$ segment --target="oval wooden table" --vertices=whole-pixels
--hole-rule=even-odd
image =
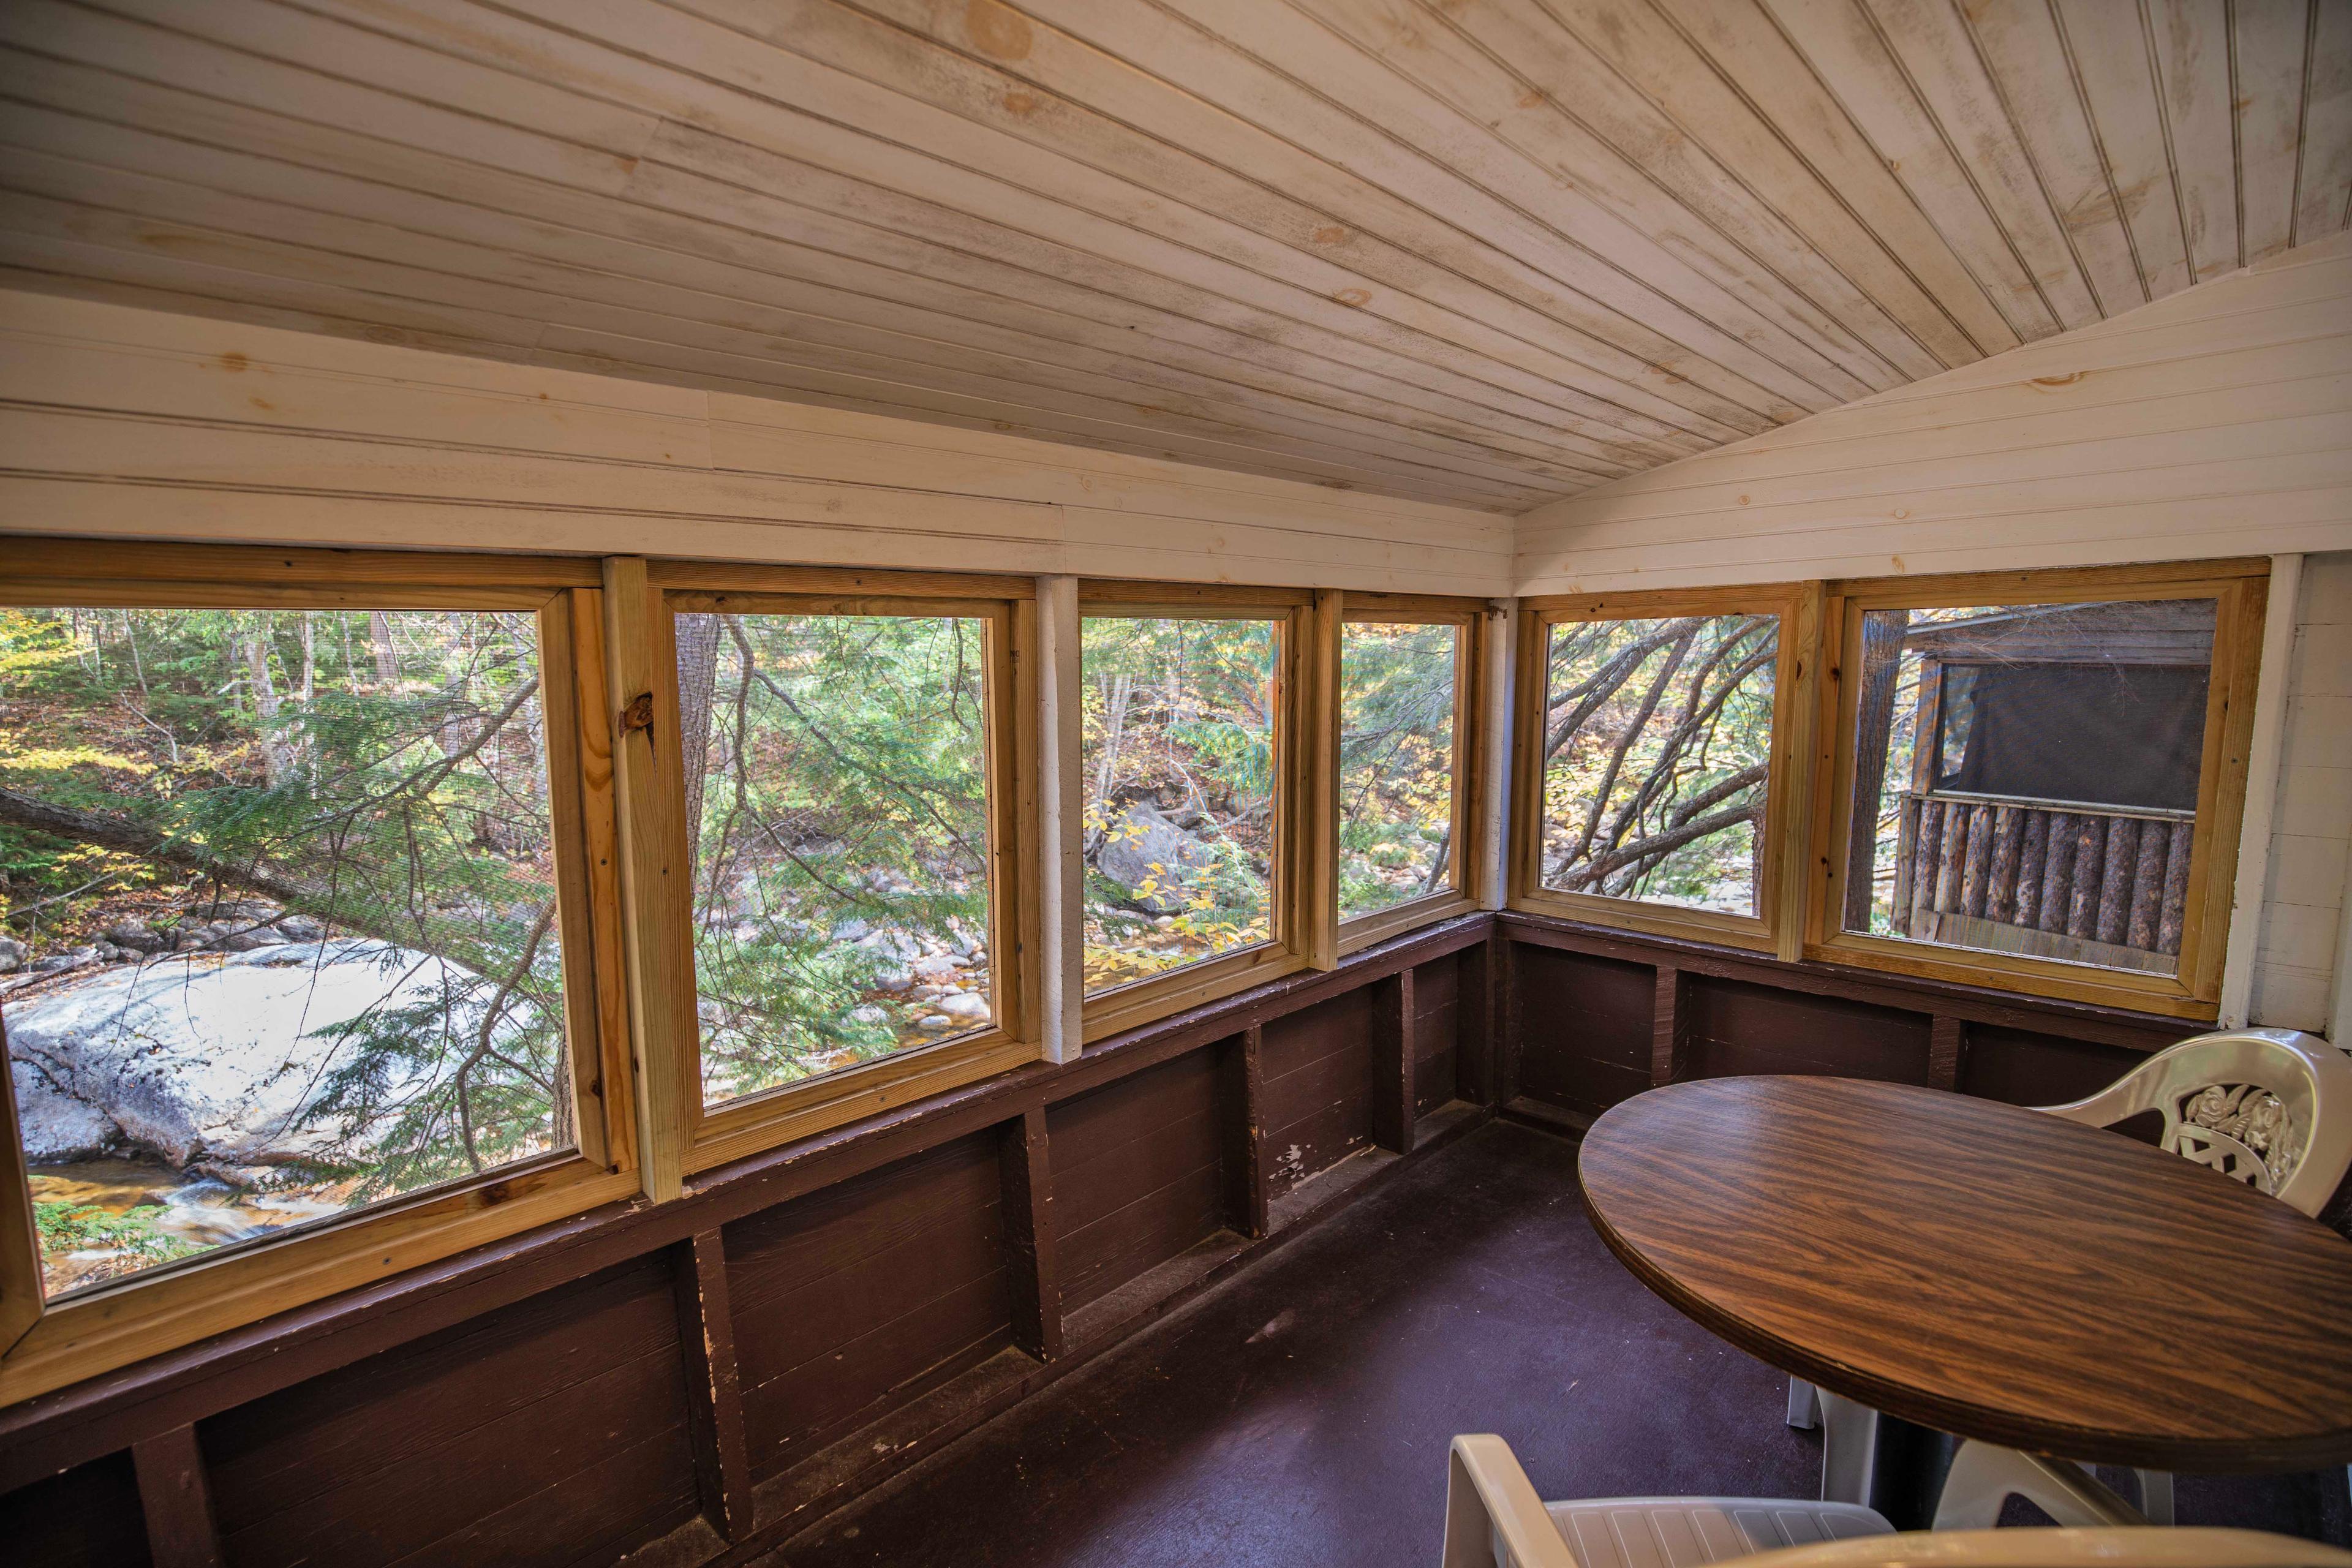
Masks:
[[[2123,1135],[1958,1093],[1852,1079],[1760,1077],[1692,1081],[1646,1091],[1602,1114],[1584,1137],[1578,1169],[1592,1223],[1621,1260],[1655,1293],[1722,1337],[1790,1373],[1924,1427],[2076,1459],[2189,1472],[2306,1469],[2352,1460],[2352,1244],[2274,1198]]]

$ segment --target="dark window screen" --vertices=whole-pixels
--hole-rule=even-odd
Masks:
[[[1937,787],[1941,790],[2144,808],[2195,809],[2200,771],[2209,671],[2200,667],[2042,664],[1948,666],[1946,709]]]

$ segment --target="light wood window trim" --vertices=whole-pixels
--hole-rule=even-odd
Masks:
[[[1340,596],[1337,592],[1083,580],[1079,587],[1081,626],[1087,617],[1255,620],[1277,626],[1275,742],[1276,838],[1268,905],[1273,915],[1269,941],[1087,996],[1082,1004],[1083,1035],[1087,1045],[1304,969],[1336,966],[1339,952],[1336,928],[1336,670]]]
[[[1446,889],[1388,908],[1339,920],[1339,952],[1343,957],[1396,936],[1477,909],[1475,835],[1486,789],[1486,604],[1480,600],[1395,594],[1348,594],[1340,620],[1345,625],[1451,625],[1456,627],[1454,710],[1453,724],[1452,859]],[[1340,644],[1339,692],[1344,693],[1344,634]],[[1338,796],[1335,790],[1331,833],[1338,834]],[[1339,701],[1335,696],[1334,725],[1339,722]]]
[[[1515,909],[1652,934],[1793,956],[1800,922],[1795,901],[1804,881],[1801,857],[1809,772],[1802,765],[1810,746],[1819,584],[1793,584],[1522,599],[1517,643],[1514,800],[1511,828],[1509,905]],[[1748,916],[1549,889],[1541,885],[1544,751],[1550,632],[1555,625],[1597,621],[1770,614],[1780,620],[1775,670],[1773,731],[1768,764],[1765,831],[1756,838],[1755,853],[1762,861],[1758,913]]]
[[[432,1187],[321,1223],[189,1258],[47,1303],[0,1360],[0,1405],[10,1404],[323,1298],[632,1195],[638,1190],[627,1039],[613,1036],[625,977],[610,963],[611,920],[595,912],[615,907],[611,853],[610,743],[603,702],[581,700],[601,669],[594,564],[556,558],[14,540],[0,605],[136,608],[528,609],[537,613],[562,944],[580,1148]],[[19,1240],[11,1213],[31,1215],[24,1158],[10,1097],[0,1133],[0,1183],[12,1190],[0,1219],[0,1299],[12,1303],[40,1298],[37,1252]]]
[[[629,918],[639,927],[635,973],[648,1101],[639,1120],[665,1147],[646,1163],[648,1194],[659,1201],[677,1194],[688,1175],[1039,1059],[1038,978],[1035,607],[1034,578],[766,568],[615,560],[606,569],[642,580],[625,594],[644,607],[644,631],[616,630],[614,647],[643,647],[642,668],[613,694],[620,711],[651,692],[653,722],[648,730],[623,724],[641,756],[641,787],[625,792],[625,817],[643,836],[640,891],[632,891]],[[990,1026],[710,1107],[703,1103],[691,910],[693,852],[684,817],[684,777],[676,679],[675,616],[680,612],[863,616],[958,616],[983,621],[984,739],[990,818],[990,945],[994,1018]]]
[[[1813,854],[1824,872],[1809,904],[1803,956],[2022,993],[2203,1020],[2217,1015],[2245,796],[2271,565],[2265,557],[2127,567],[2065,569],[1833,582],[1825,584],[1823,647],[1836,650],[1831,678],[1821,683]],[[1841,931],[1856,764],[1852,744],[1860,695],[1837,672],[1859,668],[1862,613],[1874,609],[2210,597],[2218,601],[2214,647],[2179,969],[2176,976],[2105,969],[2034,956],[1942,946]]]

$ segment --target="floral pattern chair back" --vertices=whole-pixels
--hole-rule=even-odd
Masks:
[[[2163,1118],[2159,1147],[2230,1175],[2315,1216],[2326,1206],[2352,1163],[2352,1058],[2316,1037],[2293,1030],[2245,1028],[2196,1036],[2159,1052],[2117,1082],[2083,1100],[2039,1109],[2087,1125],[2110,1126],[2152,1110]]]

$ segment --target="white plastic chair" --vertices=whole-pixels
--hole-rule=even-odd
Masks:
[[[2142,1524],[2083,1529],[1973,1530],[1942,1533],[1895,1533],[1882,1516],[1855,1505],[1781,1500],[1637,1498],[1547,1503],[1539,1498],[1504,1439],[1491,1435],[1456,1436],[1452,1446],[1442,1568],[2352,1568],[2352,1552],[2288,1537],[2233,1530],[2152,1530]]]
[[[2158,1053],[2111,1086],[2082,1100],[2036,1109],[2085,1125],[2110,1127],[2151,1110],[2163,1118],[2158,1147],[2213,1168],[2316,1217],[2352,1166],[2352,1058],[2316,1037],[2293,1030],[2246,1028],[2195,1036]],[[1787,1420],[1793,1426],[1824,1426],[1823,1499],[1866,1501],[1875,1443],[1876,1412],[1791,1379]],[[1965,1466],[1979,1494],[1969,1509],[1989,1528],[2008,1494],[2030,1496],[2062,1525],[2095,1526],[2105,1522],[2095,1508],[2054,1493],[2048,1502],[2035,1493],[2049,1487],[2049,1463],[1996,1447],[1966,1440],[1955,1458],[1954,1475]],[[2168,1472],[2140,1470],[2141,1509],[2154,1523],[2169,1525],[2174,1518],[2171,1476]],[[1938,1528],[1972,1528],[1964,1518],[1948,1525],[1939,1510]]]

